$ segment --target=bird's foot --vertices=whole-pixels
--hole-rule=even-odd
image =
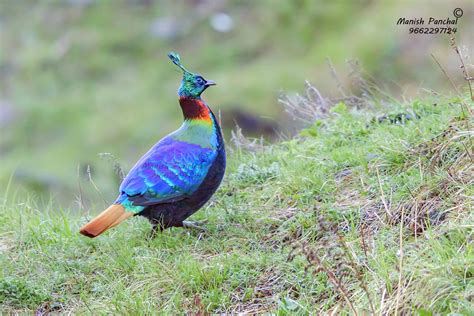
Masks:
[[[183,221],[182,223],[183,228],[194,229],[204,232],[208,231],[207,230],[204,226],[207,222],[207,220],[203,220],[205,221]]]

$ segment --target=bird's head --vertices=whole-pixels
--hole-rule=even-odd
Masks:
[[[204,79],[201,75],[192,73],[185,69],[180,60],[179,54],[173,52],[169,52],[168,56],[172,61],[176,65],[183,71],[183,76],[180,87],[177,94],[181,97],[199,98],[203,91],[207,89],[210,86],[217,84],[213,81]]]

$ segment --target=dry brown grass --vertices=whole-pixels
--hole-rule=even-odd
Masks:
[[[233,307],[229,312],[233,314],[240,313],[250,314],[252,315],[266,313],[274,310],[276,306],[275,295],[276,295],[290,286],[285,279],[284,273],[280,272],[277,268],[271,267],[261,273],[260,277],[256,281],[249,298],[245,288],[239,288],[234,292],[232,300],[234,301]]]

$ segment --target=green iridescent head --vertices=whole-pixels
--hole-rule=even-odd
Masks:
[[[185,69],[181,63],[179,54],[173,52],[169,52],[168,56],[174,64],[178,66],[183,72],[183,76],[180,87],[177,94],[181,97],[186,97],[199,98],[203,91],[207,89],[208,87],[217,84],[213,81],[204,79],[201,75],[192,73]]]

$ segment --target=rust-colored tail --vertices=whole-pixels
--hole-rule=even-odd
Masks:
[[[134,215],[134,212],[127,212],[122,205],[118,204],[113,204],[110,206],[100,214],[85,225],[80,229],[80,233],[88,237],[92,238],[96,237],[101,234],[108,229],[113,227],[119,224],[126,219]]]

